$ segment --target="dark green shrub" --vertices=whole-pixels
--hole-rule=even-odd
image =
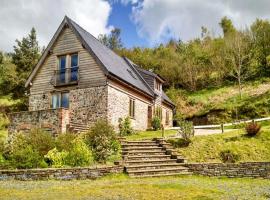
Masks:
[[[261,127],[261,125],[260,125],[255,122],[250,122],[252,123],[248,123],[245,128],[246,134],[251,137],[258,135],[260,131]]]
[[[57,149],[57,150],[61,151],[66,150],[64,151],[69,151],[72,146],[73,141],[76,137],[76,135],[72,133],[64,133],[62,134],[61,134],[56,138],[55,145]]]
[[[191,139],[194,135],[194,130],[193,123],[188,121],[179,121],[178,123],[179,127],[178,134],[181,135],[183,142],[182,140],[183,145],[184,143],[187,147],[191,141]]]
[[[152,126],[155,131],[160,129],[161,127],[161,121],[159,117],[158,116],[154,116],[152,120]]]
[[[184,138],[180,138],[178,139],[172,139],[168,140],[169,143],[173,145],[174,148],[180,148],[189,146],[189,145],[191,142],[191,140],[187,139],[189,140],[182,139]]]
[[[89,146],[93,154],[94,160],[100,162],[106,162],[109,157],[114,154],[119,150],[116,144],[118,143],[115,132],[113,126],[112,126],[105,121],[104,120],[100,120],[87,132],[85,136],[86,142]]]
[[[131,121],[129,117],[125,117],[127,118],[124,118],[124,120],[121,118],[119,118],[119,132],[120,136],[126,136],[134,134],[135,132],[132,127],[131,125]]]
[[[233,150],[227,149],[228,150],[224,150],[219,153],[221,161],[224,163],[234,163],[240,160],[240,156],[235,152]]]

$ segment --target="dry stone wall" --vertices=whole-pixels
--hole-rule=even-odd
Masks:
[[[111,173],[122,173],[123,171],[123,166],[119,165],[117,166],[109,166],[94,168],[89,167],[81,168],[60,168],[40,169],[36,169],[14,170],[0,170],[0,181],[7,180],[44,180],[53,179],[62,180],[83,179],[94,179],[107,175]]]
[[[265,178],[270,179],[270,162],[247,162],[243,163],[232,164],[218,163],[195,163],[193,164],[189,163],[184,165],[189,168],[192,173],[202,175],[209,176],[225,177],[236,178],[246,177],[259,178]]]

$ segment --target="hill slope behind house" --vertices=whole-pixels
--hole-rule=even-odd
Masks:
[[[241,100],[239,97],[238,90],[238,86],[226,86],[215,88],[205,89],[193,92],[188,92],[184,90],[176,89],[169,89],[167,92],[168,96],[176,103],[177,114],[186,119],[192,120],[196,124],[214,124],[219,123],[230,122],[239,119],[246,119],[259,118],[263,117],[270,116],[270,79],[264,79],[246,83],[243,87],[243,94]]]

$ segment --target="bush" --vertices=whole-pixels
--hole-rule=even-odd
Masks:
[[[61,152],[56,149],[58,148],[55,148],[51,150],[44,156],[46,161],[50,166],[58,168],[59,167],[64,167],[66,164],[66,158],[68,154],[68,152],[66,151],[61,151]]]
[[[245,128],[246,134],[251,137],[258,135],[260,131],[261,127],[260,125],[255,122],[250,122],[252,123],[248,123]]]
[[[72,133],[62,133],[64,134],[60,134],[56,139],[55,145],[57,149],[57,150],[61,151],[66,150],[64,151],[69,151],[72,146],[73,141],[76,137],[76,135]]]
[[[193,123],[188,121],[179,121],[178,124],[180,128],[179,128],[178,132],[181,136],[184,141],[184,142],[181,143],[185,143],[186,146],[188,146],[191,141],[191,139],[194,135],[194,130]]]
[[[7,128],[9,124],[9,120],[7,116],[5,114],[1,113],[0,114],[0,130],[3,129]]]
[[[131,126],[131,121],[129,117],[127,117],[123,120],[122,118],[119,118],[119,128],[120,136],[125,136],[134,134],[135,132]]]
[[[220,155],[220,158],[223,163],[234,163],[240,160],[240,156],[235,152],[229,149],[221,151],[219,155]]]
[[[116,145],[118,142],[116,138],[116,135],[113,127],[105,121],[104,120],[100,120],[86,133],[86,137],[85,138],[87,143],[92,151],[93,155],[95,161],[102,162],[106,162],[109,158],[111,155],[116,154],[119,149],[119,145]]]
[[[180,148],[189,146],[189,145],[191,141],[192,140],[186,140],[182,138],[178,138],[180,139],[171,139],[167,141],[171,144],[172,144],[174,148]]]
[[[161,127],[161,121],[159,117],[158,116],[154,116],[154,118],[152,120],[152,126],[155,131],[160,129]]]

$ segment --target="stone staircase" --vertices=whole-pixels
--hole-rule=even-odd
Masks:
[[[85,124],[78,123],[74,122],[71,122],[68,128],[69,131],[75,133],[85,132],[89,129],[87,125]]]
[[[175,152],[170,144],[165,141],[161,139],[155,139],[157,140],[134,141],[128,141],[122,140],[121,142],[122,150],[122,154],[124,162],[124,167],[125,171],[129,176],[134,177],[143,177],[164,176],[184,174],[190,174],[188,168],[184,167],[183,163],[185,162],[185,159],[180,156]]]

